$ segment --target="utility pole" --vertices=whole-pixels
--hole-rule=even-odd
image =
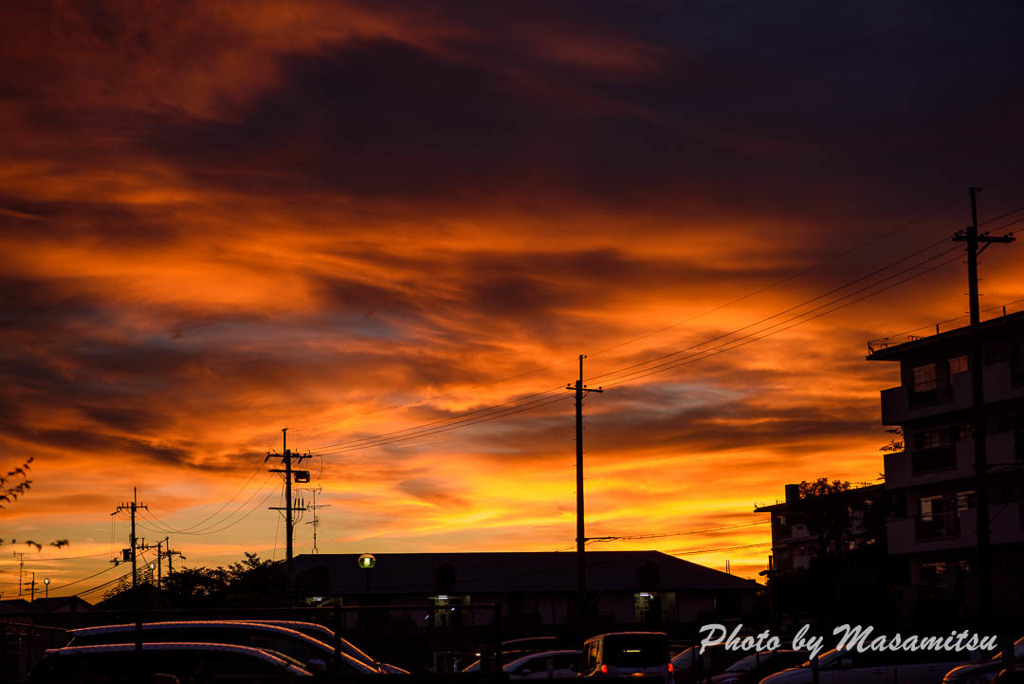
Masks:
[[[132,564],[132,583],[133,595],[136,591],[137,587],[137,555],[138,541],[136,535],[136,514],[139,509],[144,509],[148,511],[148,507],[143,504],[138,504],[137,497],[137,488],[133,488],[133,500],[119,505],[111,515],[126,511],[130,512],[130,518],[131,524],[129,541],[130,547],[130,560]]]
[[[285,487],[285,507],[270,507],[270,510],[284,511],[286,528],[286,577],[289,606],[293,604],[294,598],[293,534],[294,530],[293,513],[306,510],[305,506],[301,504],[297,506],[292,498],[292,486],[293,480],[298,483],[309,483],[309,471],[297,470],[292,469],[293,459],[300,462],[312,456],[308,453],[304,454],[294,453],[287,449],[286,434],[288,428],[282,428],[282,454],[269,453],[264,461],[274,458],[280,458],[285,468],[271,469],[269,472],[283,474]]]
[[[587,539],[585,535],[584,510],[583,444],[583,418],[582,407],[584,394],[591,392],[603,392],[603,388],[592,389],[583,385],[583,362],[586,357],[583,353],[579,357],[579,375],[575,385],[570,384],[565,387],[575,392],[576,473],[577,532],[576,536],[577,558],[577,633],[578,643],[582,644],[586,638],[585,629],[586,624],[585,617],[587,607],[586,596],[585,546]]]
[[[978,621],[984,624],[991,617],[993,610],[993,596],[991,583],[990,524],[987,469],[987,426],[984,399],[983,376],[983,346],[981,332],[977,256],[992,243],[1009,243],[1015,241],[1012,233],[1002,236],[991,236],[987,233],[979,235],[978,230],[976,194],[981,188],[971,187],[971,224],[954,235],[953,241],[967,243],[970,319],[970,357],[969,364],[972,378],[973,432],[975,463],[975,486],[977,529]]]
[[[182,555],[180,551],[172,550],[169,543],[169,538],[166,539],[167,549],[165,553],[168,563],[168,575],[173,574],[173,566],[172,564],[173,556],[177,555],[182,560],[187,560],[187,558]]]
[[[36,585],[35,577],[35,573],[33,570],[32,574],[32,578],[30,588],[30,603],[34,603],[34,597]]]
[[[162,589],[162,561],[163,557],[168,556],[168,552],[164,551],[163,548],[165,544],[169,544],[169,538],[165,538],[165,540],[158,541],[156,545],[148,545],[144,543],[139,547],[143,550],[150,550],[155,548],[157,550],[156,577],[156,585],[157,589]]]
[[[21,596],[22,594],[22,589],[24,582],[24,558],[25,552],[13,552],[14,556],[19,558],[19,582],[18,584],[19,588],[18,595]]]

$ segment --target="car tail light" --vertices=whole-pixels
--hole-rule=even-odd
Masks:
[[[608,670],[606,663],[601,665],[601,670],[602,674],[607,674]]]

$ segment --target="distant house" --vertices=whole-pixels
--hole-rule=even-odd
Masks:
[[[347,604],[422,606],[423,610],[411,612],[428,621],[444,620],[459,605],[496,603],[500,607],[503,625],[528,627],[566,625],[574,621],[577,580],[577,560],[574,552],[506,552],[502,553],[411,553],[377,554],[375,568],[366,571],[358,566],[358,554],[300,555],[294,559],[299,588],[304,594]],[[655,551],[588,551],[586,568],[588,593],[596,621],[608,625],[693,624],[713,618],[717,621],[749,611],[759,584]]]
[[[39,597],[32,601],[21,599],[13,599],[0,601],[0,613],[38,613],[42,612],[49,613],[88,612],[94,609],[90,603],[76,596],[68,597]]]
[[[28,600],[18,598],[20,599],[14,599],[0,600],[0,613],[22,613],[30,610],[30,605]]]
[[[771,517],[773,571],[776,576],[810,568],[813,560],[827,556],[842,558],[856,551],[872,547],[885,548],[885,513],[887,497],[883,484],[856,487],[822,496],[801,497],[800,484],[786,484],[785,489],[785,500],[775,504],[756,507],[754,512],[769,513]]]
[[[868,361],[898,361],[900,384],[881,393],[882,423],[902,428],[905,449],[885,456],[886,487],[898,503],[888,526],[888,554],[902,565],[900,589],[907,613],[936,605],[947,614],[958,607],[969,614],[977,613],[977,513],[972,388],[969,358],[969,327],[963,327],[933,335],[896,340],[886,339],[870,343]],[[986,429],[987,471],[993,590],[997,614],[1024,615],[1024,446],[1024,311],[991,319],[982,324],[984,411]]]
[[[95,609],[92,604],[76,596],[37,598],[30,604],[29,609],[34,612],[61,613],[89,612]]]

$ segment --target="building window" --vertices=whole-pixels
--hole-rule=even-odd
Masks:
[[[973,439],[973,424],[966,423],[955,426],[955,437],[956,441],[968,441]]]
[[[950,377],[951,376],[968,371],[968,357],[965,355],[948,360]]]
[[[933,392],[937,389],[937,382],[936,369],[934,364],[930,364],[913,368],[913,391],[917,394],[923,394]]]
[[[938,429],[934,430],[927,430],[917,433],[915,447],[919,450],[938,448],[944,445],[944,430]]]
[[[659,621],[660,617],[660,601],[657,593],[651,592],[640,592],[634,594],[635,620],[637,624],[651,623],[655,623]]]
[[[936,367],[935,363],[913,368],[911,372],[911,391],[908,397],[910,406],[917,406],[934,403],[938,398],[938,388]]]
[[[959,519],[959,495],[936,495],[938,496],[921,497],[919,501],[920,511],[917,528],[917,536],[919,540],[928,540],[958,537],[960,532]],[[973,492],[965,492],[965,505],[967,501],[967,495],[973,495]]]
[[[970,509],[974,509],[976,506],[975,490],[968,490],[970,491],[958,492],[956,495],[957,510],[958,514],[963,511]]]
[[[920,516],[922,521],[930,522],[942,515],[943,496],[932,496],[930,497],[922,497],[920,500]]]

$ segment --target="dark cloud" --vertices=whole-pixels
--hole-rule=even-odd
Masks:
[[[461,508],[468,506],[468,500],[456,492],[451,484],[429,477],[422,477],[399,482],[396,486],[397,490],[434,505],[455,508]]]
[[[194,453],[193,449],[127,437],[102,433],[94,430],[54,429],[30,430],[23,431],[22,438],[38,446],[43,445],[53,448],[69,449],[81,453],[135,455],[164,464],[177,465],[190,465],[190,457]]]
[[[100,315],[102,311],[102,301],[87,292],[83,292],[79,285],[88,285],[87,281],[79,281],[69,278],[33,278],[14,276],[2,276],[0,280],[0,290],[5,294],[0,300],[0,329],[13,334],[20,330],[27,335],[37,335],[41,333],[52,333],[66,327],[70,322]]]

